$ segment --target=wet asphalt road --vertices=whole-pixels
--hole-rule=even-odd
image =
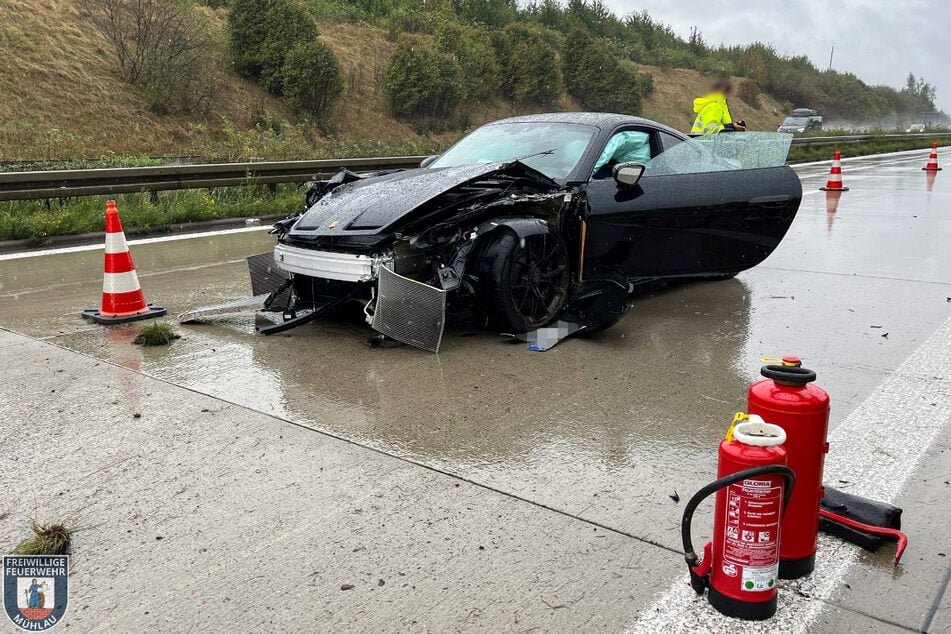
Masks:
[[[409,348],[373,349],[364,344],[370,330],[358,323],[317,323],[271,338],[256,336],[251,316],[176,329],[183,337],[167,349],[145,349],[130,345],[138,326],[91,327],[78,318],[79,310],[97,304],[101,286],[100,249],[24,258],[0,258],[0,326],[133,369],[186,388],[423,464],[534,504],[672,550],[679,550],[680,502],[715,473],[716,446],[735,411],[743,409],[748,385],[757,378],[760,356],[800,355],[832,397],[834,429],[951,316],[951,176],[921,173],[927,151],[845,162],[845,182],[853,190],[832,198],[818,191],[828,172],[827,164],[799,167],[806,195],[797,219],[781,246],[764,264],[731,280],[681,285],[638,300],[623,322],[603,334],[566,341],[547,353],[535,353],[490,333],[448,331],[439,356]],[[132,251],[148,301],[167,306],[171,314],[249,294],[244,256],[268,250],[274,239],[261,230],[132,246]],[[920,614],[878,614],[882,606],[843,607],[912,628]],[[886,577],[888,553],[863,558],[867,578]],[[946,568],[930,567],[927,580],[939,582]],[[917,509],[927,518],[938,514],[923,500]],[[923,606],[941,593],[936,585],[921,600]],[[951,461],[937,457],[928,464],[939,471]],[[674,581],[665,571],[662,587]]]

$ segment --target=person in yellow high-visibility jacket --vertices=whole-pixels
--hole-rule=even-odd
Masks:
[[[727,102],[727,97],[732,93],[732,84],[726,79],[716,81],[710,94],[694,99],[694,111],[697,115],[690,134],[700,134],[709,135],[716,134],[722,131],[746,131],[745,126],[739,123],[734,123],[731,116]]]

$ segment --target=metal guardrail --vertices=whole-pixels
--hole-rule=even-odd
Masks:
[[[0,201],[47,199],[128,193],[283,183],[302,183],[315,178],[327,178],[342,167],[364,172],[417,167],[424,157],[396,157],[210,164],[145,167],[13,172],[0,172]],[[862,135],[793,138],[792,145],[833,145],[875,140],[895,141],[940,138],[951,138],[951,133]]]
[[[831,145],[864,142],[874,140],[897,141],[917,140],[947,138],[951,138],[951,133],[947,132],[937,133],[926,133],[903,134],[859,135],[847,135],[816,137],[797,137],[793,139],[792,145],[799,145],[803,146],[816,145]]]
[[[416,167],[426,157],[384,157],[370,158],[187,165],[146,167],[14,172],[0,172],[0,201],[46,199],[127,193],[284,183],[302,183],[312,179],[328,177],[343,167],[363,172]]]

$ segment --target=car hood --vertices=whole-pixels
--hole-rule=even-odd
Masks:
[[[433,169],[424,168],[403,171],[362,179],[339,186],[320,199],[301,216],[291,229],[290,236],[294,238],[306,238],[322,236],[367,235],[382,233],[423,205],[454,189],[484,178],[511,171],[518,166],[518,171],[555,188],[558,184],[540,173],[516,161],[501,163],[489,163]]]

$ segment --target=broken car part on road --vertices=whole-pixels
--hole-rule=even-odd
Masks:
[[[440,156],[426,159],[418,169],[359,174],[343,169],[327,181],[316,182],[306,196],[307,209],[275,224],[274,265],[290,279],[288,302],[277,311],[273,299],[267,303],[291,328],[348,301],[361,302],[369,324],[390,339],[438,352],[449,309],[482,316],[484,324],[532,343],[532,349],[545,350],[573,333],[609,328],[627,312],[630,293],[642,284],[664,279],[726,279],[763,261],[776,247],[792,223],[802,198],[802,187],[794,171],[785,164],[790,136],[772,133],[747,133],[697,141],[655,122],[634,117],[594,113],[561,113],[505,119],[479,128]],[[187,312],[185,318],[206,317],[222,307]]]

